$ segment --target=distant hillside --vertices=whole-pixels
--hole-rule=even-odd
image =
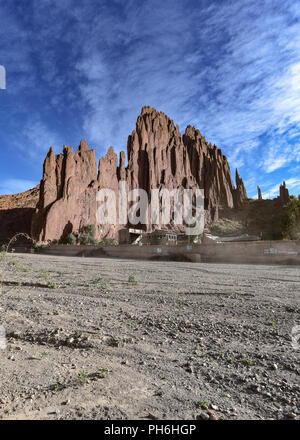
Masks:
[[[39,184],[38,186],[23,193],[12,195],[0,196],[0,241],[10,238],[15,234],[19,232],[22,232],[30,234],[32,217],[39,199]]]
[[[223,236],[232,236],[245,234],[252,235],[258,235],[262,234],[262,239],[266,240],[271,239],[281,239],[282,237],[280,227],[280,222],[283,211],[283,205],[279,198],[272,200],[250,200],[244,201],[242,208],[232,209],[225,208],[219,210],[219,219],[213,225],[208,227],[207,231],[213,234]]]

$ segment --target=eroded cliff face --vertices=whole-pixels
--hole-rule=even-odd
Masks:
[[[233,193],[234,203],[234,207],[236,208],[240,208],[243,206],[243,202],[248,198],[247,195],[246,189],[242,179],[239,174],[237,168],[236,170],[236,189],[234,189]]]
[[[38,241],[59,240],[64,236],[74,231],[78,231],[85,226],[91,224],[96,224],[96,193],[98,188],[97,181],[97,164],[94,150],[89,150],[88,145],[82,140],[78,149],[74,154],[72,147],[64,147],[63,154],[54,155],[53,149],[51,148],[44,162],[43,177],[40,187],[40,197],[35,214],[32,221],[32,236]]]
[[[39,184],[38,186],[23,193],[11,195],[0,196],[0,245],[18,233],[25,233],[30,235],[31,231],[31,226],[32,220],[39,197]]]
[[[193,175],[199,188],[204,188],[206,201],[207,217],[208,222],[218,220],[218,209],[223,206],[233,208],[234,204],[233,193],[234,195],[234,186],[232,181],[230,168],[227,159],[219,148],[206,142],[205,138],[201,135],[200,131],[193,127],[188,126],[183,137],[183,141],[186,147],[188,153]]]
[[[87,225],[96,224],[97,203],[96,198],[97,191],[102,188],[117,190],[119,181],[127,181],[128,190],[139,188],[146,190],[150,201],[151,189],[204,189],[205,194],[206,222],[217,220],[219,207],[238,207],[247,196],[243,182],[237,172],[236,179],[237,188],[234,187],[228,162],[220,149],[207,143],[205,139],[197,129],[189,125],[182,137],[178,128],[168,116],[150,107],[144,107],[137,120],[136,128],[128,138],[127,148],[128,166],[125,166],[126,159],[124,151],[120,153],[119,163],[114,148],[110,147],[106,156],[99,160],[98,174],[94,149],[90,150],[85,142],[81,141],[79,148],[74,154],[72,147],[64,147],[63,154],[54,155],[53,148],[49,152],[44,163],[43,177],[40,187],[40,199],[32,223],[32,234],[38,241],[59,240],[70,232],[78,233]],[[110,225],[97,225],[97,238],[100,239],[106,236],[115,237],[119,228],[125,226]],[[151,230],[153,226],[149,225],[146,229]]]
[[[196,180],[192,176],[188,154],[179,131],[179,127],[174,125],[174,122],[165,115],[149,107],[144,107],[140,115],[137,120],[136,129],[128,138],[127,151],[128,157],[127,180],[130,188],[143,188],[148,192],[152,189],[165,188],[170,189],[181,188],[191,188],[196,185]]]
[[[287,189],[286,184],[285,180],[281,186],[280,184],[279,193],[279,198],[280,202],[284,205],[288,204],[291,200],[291,196],[290,198],[288,187]]]

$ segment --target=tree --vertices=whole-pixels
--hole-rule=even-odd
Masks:
[[[90,224],[92,225],[85,226],[84,229],[84,233],[88,235],[93,238],[95,238],[96,234],[96,229],[94,224]]]
[[[94,224],[86,226],[83,229],[83,233],[80,237],[80,244],[85,245],[97,245],[98,243],[98,242],[95,237],[96,237],[96,229]]]
[[[300,239],[300,196],[291,200],[288,204],[284,206],[283,211],[283,215],[281,221],[281,228],[282,234],[284,238],[291,239],[295,240]]]
[[[71,233],[67,235],[65,239],[65,243],[71,245],[76,245],[77,241],[77,239],[75,235]]]

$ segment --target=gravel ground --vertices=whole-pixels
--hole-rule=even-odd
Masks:
[[[0,295],[0,322],[6,328],[7,349],[0,349],[0,419],[259,419],[299,419],[299,350],[296,343],[292,346],[292,328],[300,322],[299,310],[300,272],[296,266],[268,266],[163,262],[85,258],[74,258],[17,254],[9,257],[9,264],[5,273],[4,293]]]

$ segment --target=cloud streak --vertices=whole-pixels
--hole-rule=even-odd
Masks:
[[[18,2],[12,1],[12,7],[3,7],[8,20],[1,50],[13,76],[9,80],[16,84],[15,92],[9,90],[5,104],[20,123],[19,135],[14,140],[21,154],[27,147],[31,160],[45,154],[51,143],[58,147],[63,142],[76,144],[83,136],[101,155],[111,144],[119,151],[126,148],[127,137],[135,126],[136,117],[143,105],[150,105],[168,114],[184,130],[187,124],[195,125],[208,140],[222,148],[232,167],[238,166],[240,173],[249,184],[248,193],[255,194],[257,183],[266,191],[273,188],[275,181],[297,179],[300,157],[300,35],[299,31],[300,7],[293,1],[239,1],[233,2],[181,0],[173,1],[88,1],[83,4],[72,0],[31,2],[32,7],[23,17],[21,7],[12,9]],[[18,48],[14,61],[8,50],[14,45]],[[12,96],[18,94],[17,107],[12,109]],[[22,50],[17,41],[18,36],[22,36],[23,45]],[[299,181],[294,189],[300,191]],[[12,130],[16,130],[14,124],[9,124]]]

